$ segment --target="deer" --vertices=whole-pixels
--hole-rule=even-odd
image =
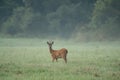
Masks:
[[[54,41],[50,41],[48,42],[47,40],[47,43],[49,47],[49,51],[52,57],[52,61],[53,63],[55,59],[57,63],[58,58],[63,58],[65,62],[66,64],[67,62],[67,56],[68,50],[64,48],[63,48],[59,50],[53,50],[52,47],[53,43],[54,45]]]

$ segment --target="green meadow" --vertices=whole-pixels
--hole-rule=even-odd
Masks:
[[[67,54],[68,63],[66,64],[63,59],[58,59],[58,62],[52,62],[52,59],[48,49],[48,45],[46,44],[47,40],[35,39],[20,39],[22,38],[14,39],[2,39],[1,37],[0,42],[0,80],[120,80],[120,43],[119,41],[103,42],[79,42],[63,40],[54,40],[53,50],[54,49],[58,49],[63,48],[63,47],[68,49],[68,56]]]

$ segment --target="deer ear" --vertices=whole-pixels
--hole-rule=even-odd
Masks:
[[[47,43],[48,44],[49,44],[48,40]]]
[[[54,44],[54,41],[52,41],[52,44]]]

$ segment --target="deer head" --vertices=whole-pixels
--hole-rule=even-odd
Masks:
[[[53,41],[49,41],[49,43],[47,40],[47,45],[48,43],[49,47],[53,47],[51,46],[55,43]]]

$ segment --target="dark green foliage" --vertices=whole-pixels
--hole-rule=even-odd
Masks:
[[[89,39],[95,37],[98,39],[102,39],[109,38],[112,36],[115,36],[112,38],[119,38],[120,30],[119,24],[120,26],[120,6],[120,1],[118,0],[16,0],[1,0],[0,3],[0,33],[4,35],[17,36],[27,36],[25,37],[32,36],[38,37],[45,36],[56,36],[64,38],[72,37],[81,38],[81,33],[83,37],[87,39],[89,36]]]
[[[114,38],[118,37],[116,38],[120,38],[120,30],[119,32],[120,28],[120,22],[119,24],[120,20],[120,8],[117,6],[120,6],[120,1],[118,0],[97,0],[96,4],[95,5],[94,12],[93,10],[93,15],[91,19],[91,24],[95,26],[93,27],[97,30],[96,31],[100,32],[98,33],[103,35],[100,35],[104,38],[107,37],[111,38],[110,37]]]

